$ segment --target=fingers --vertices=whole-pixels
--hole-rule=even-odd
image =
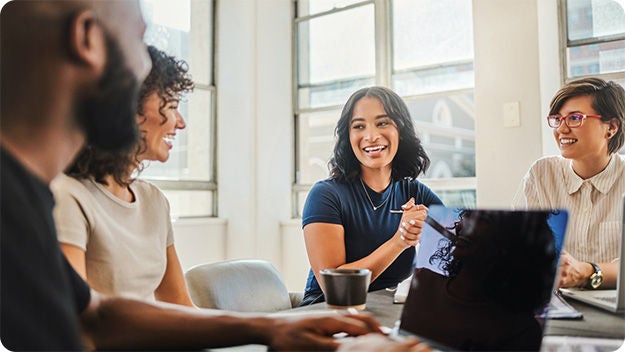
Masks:
[[[367,313],[360,313],[358,314],[349,314],[345,316],[348,317],[348,318],[358,320],[365,324],[370,330],[370,332],[377,332],[382,333],[382,330],[380,328],[380,323],[373,317]]]
[[[405,210],[411,209],[415,204],[415,200],[413,196],[412,198],[409,199],[408,202],[401,206],[402,209]]]

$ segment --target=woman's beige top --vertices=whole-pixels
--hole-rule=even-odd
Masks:
[[[98,292],[153,301],[155,290],[161,282],[165,272],[167,260],[166,248],[173,243],[173,233],[168,202],[158,187],[138,179],[129,186],[135,197],[135,201],[130,203],[117,198],[104,187],[91,179],[76,180],[63,174],[54,180],[52,187],[56,202],[54,217],[60,242],[73,245],[85,250],[86,258],[86,270],[89,285]]]
[[[515,198],[514,208],[567,209],[570,214],[564,248],[578,260],[594,262],[611,262],[619,257],[619,245],[621,238],[621,227],[623,212],[623,196],[625,192],[625,159],[620,154],[613,154],[607,166],[601,173],[583,181],[573,170],[571,160],[558,156],[552,156],[541,158],[534,163],[524,178],[521,189]]]

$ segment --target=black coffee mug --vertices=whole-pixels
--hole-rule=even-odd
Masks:
[[[366,298],[371,277],[371,273],[369,269],[324,269],[319,271],[327,306],[332,309],[344,309],[353,308],[361,310],[365,309]]]

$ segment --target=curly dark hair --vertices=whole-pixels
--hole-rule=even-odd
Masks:
[[[194,89],[194,83],[190,77],[187,63],[183,60],[179,60],[152,46],[148,46],[148,50],[152,63],[152,68],[141,86],[138,96],[137,115],[145,118],[143,109],[147,98],[156,92],[161,99],[159,112],[163,119],[163,124],[168,120],[162,109],[171,101],[179,101],[183,94],[190,92]],[[109,152],[87,145],[81,150],[72,164],[65,172],[69,175],[76,178],[84,178],[93,177],[98,183],[106,184],[104,177],[111,174],[119,185],[128,186],[133,180],[129,174],[129,170],[134,167],[140,172],[142,168],[138,156],[145,151],[144,140],[143,136],[131,153],[123,152]]]
[[[571,98],[582,96],[589,96],[593,97],[592,107],[601,117],[601,121],[606,122],[610,122],[612,118],[616,118],[618,122],[619,127],[614,135],[608,142],[608,154],[616,153],[622,148],[625,142],[625,90],[622,86],[615,82],[593,77],[588,77],[572,81],[562,86],[554,96],[550,104],[549,115],[558,114],[565,102]]]
[[[337,179],[344,182],[353,182],[357,180],[361,172],[360,164],[351,147],[349,136],[349,127],[355,104],[364,97],[370,97],[378,99],[382,104],[386,113],[396,123],[399,133],[399,144],[397,152],[392,162],[392,170],[391,177],[393,181],[400,180],[407,177],[415,178],[429,167],[430,161],[416,133],[408,108],[402,99],[393,91],[385,87],[376,86],[361,89],[352,94],[344,106],[335,130],[336,143],[334,147],[333,156],[328,164],[331,178]]]
[[[484,273],[484,282],[478,283],[485,288],[484,293],[488,298],[506,308],[518,312],[537,311],[543,308],[549,301],[557,268],[557,258],[554,233],[548,223],[550,212],[540,211],[521,212],[490,210],[462,210],[459,215],[459,220],[455,222],[453,228],[458,236],[474,237],[476,226],[463,226],[465,218],[483,223],[496,230],[495,235],[490,238],[489,254],[479,258],[480,266]],[[430,258],[430,264],[439,261],[439,267],[447,272],[450,281],[463,270],[463,260],[453,258],[452,253],[455,241],[444,240],[439,243],[440,247]]]

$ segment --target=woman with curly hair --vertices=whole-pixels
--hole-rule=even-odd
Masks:
[[[557,260],[555,236],[548,222],[549,211],[531,211],[523,212],[488,210],[465,210],[460,212],[456,222],[449,228],[452,240],[442,239],[437,250],[429,259],[430,267],[416,268],[411,285],[416,286],[407,299],[402,318],[401,328],[442,344],[449,348],[460,350],[518,350],[531,351],[540,349],[542,334],[541,324],[535,317],[549,302],[556,272]],[[441,269],[444,275],[434,271],[435,267]]]
[[[368,268],[371,272],[371,291],[395,286],[410,275],[415,252],[414,247],[418,242],[429,205],[443,202],[425,185],[416,180],[417,176],[426,170],[430,162],[417,136],[408,110],[402,99],[391,90],[383,87],[371,87],[358,90],[349,98],[343,109],[335,130],[336,142],[333,156],[329,163],[330,178],[316,183],[311,190],[305,204],[303,214],[303,229],[308,257],[311,265],[302,305],[325,301],[318,279],[319,270],[329,268]]]
[[[150,45],[148,51],[152,60],[152,69],[140,89],[136,118],[141,137],[132,151],[104,152],[90,145],[85,146],[68,170],[56,179],[52,186],[56,201],[54,213],[61,249],[74,268],[96,291],[146,300],[156,300],[185,305],[193,307],[174,245],[169,203],[160,190],[148,182],[133,178],[133,173],[141,171],[142,162],[156,160],[164,163],[168,158],[177,130],[185,128],[185,122],[177,108],[182,95],[191,91],[194,85],[188,74],[187,63],[170,56]]]

